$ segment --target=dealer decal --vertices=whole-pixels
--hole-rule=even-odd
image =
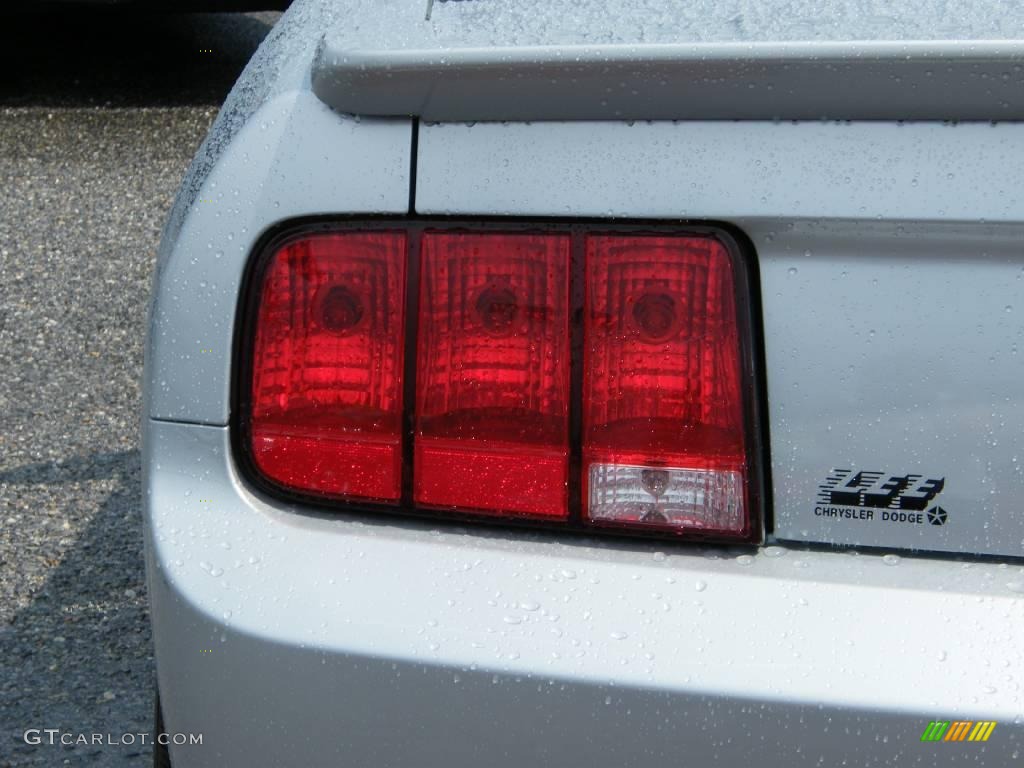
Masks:
[[[915,474],[893,474],[886,472],[834,469],[818,488],[818,502],[814,509],[815,516],[839,519],[917,525],[945,526],[949,514],[937,503],[945,484],[945,479]]]

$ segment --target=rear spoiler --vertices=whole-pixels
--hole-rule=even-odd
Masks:
[[[338,111],[368,116],[417,117],[429,121],[636,120],[736,119],[937,120],[1024,120],[1024,41],[974,41],[723,43],[438,48],[432,49],[355,49],[342,37],[329,31],[320,46],[312,68],[312,88],[321,100]]]

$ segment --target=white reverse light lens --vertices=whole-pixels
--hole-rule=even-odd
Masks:
[[[698,529],[736,533],[742,532],[745,523],[743,473],[736,471],[691,469],[594,463],[589,466],[588,487],[588,518],[596,522],[617,522],[683,529]]]

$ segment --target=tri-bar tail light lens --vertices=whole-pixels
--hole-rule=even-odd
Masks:
[[[401,498],[405,277],[408,235],[402,231],[346,232],[312,234],[286,243],[275,252],[263,275],[253,348],[249,440],[254,465],[266,478],[286,488],[344,498],[395,502]]]
[[[569,417],[570,379],[569,296],[570,237],[565,234],[493,234],[426,231],[421,240],[413,479],[413,500],[417,505],[470,510],[488,514],[505,513],[563,519],[568,515]]]
[[[526,523],[572,529],[750,542],[762,539],[761,440],[748,266],[730,236],[711,228],[677,231],[648,226],[463,224],[422,222],[307,225],[272,237],[256,257],[244,312],[237,403],[240,454],[257,482],[271,492],[348,508]]]
[[[747,528],[745,489],[747,451],[743,396],[743,373],[732,261],[723,244],[716,239],[593,234],[585,237],[585,285],[583,403],[584,506],[586,518],[596,523],[740,534]]]

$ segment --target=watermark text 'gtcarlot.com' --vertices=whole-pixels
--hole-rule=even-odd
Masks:
[[[45,744],[71,746],[126,746],[158,744],[163,745],[203,745],[203,734],[161,733],[154,735],[150,733],[74,733],[51,728],[44,729],[28,729],[24,732],[23,739],[26,744],[35,745]]]

